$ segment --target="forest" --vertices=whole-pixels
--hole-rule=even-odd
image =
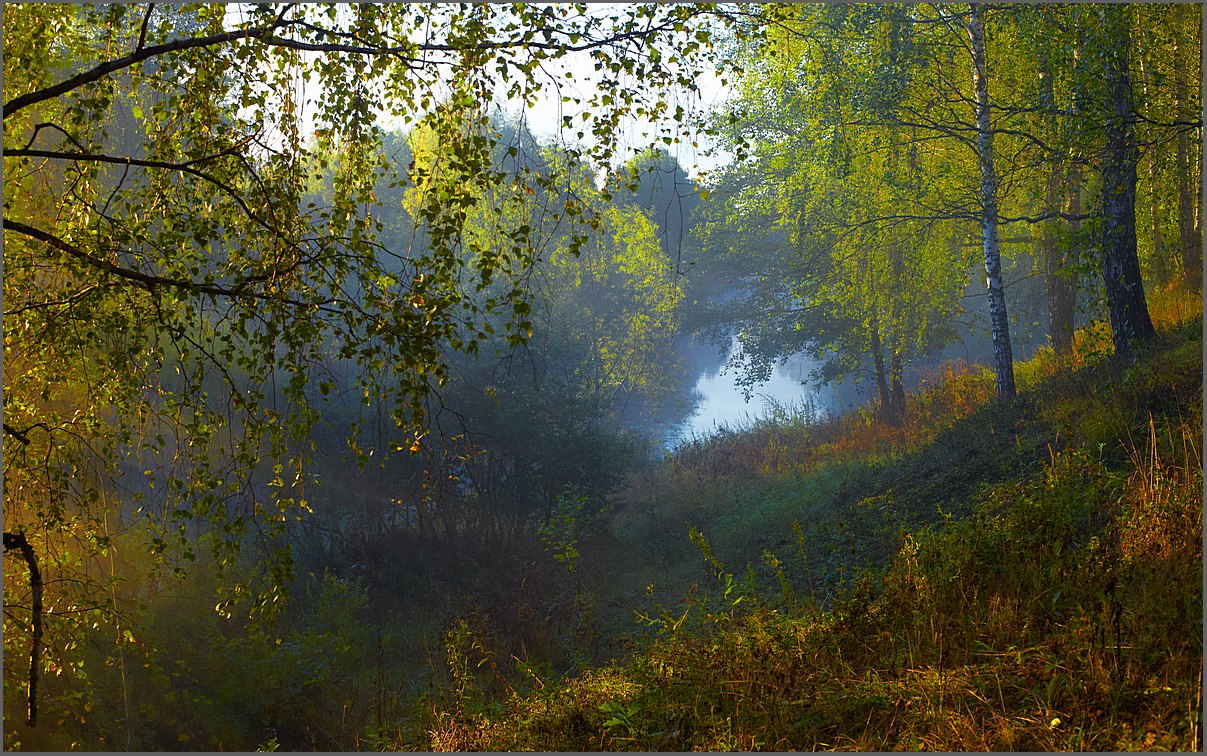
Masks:
[[[1202,4],[587,4],[3,4],[3,747],[9,751],[1201,750],[1203,643]],[[712,402],[714,384],[739,392],[744,420],[723,419]]]

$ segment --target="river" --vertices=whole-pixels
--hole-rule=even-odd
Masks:
[[[736,430],[752,425],[755,421],[770,414],[775,407],[804,410],[807,406],[814,413],[841,411],[844,404],[837,390],[832,385],[817,389],[810,379],[810,374],[819,364],[805,355],[795,355],[785,364],[777,364],[768,381],[755,387],[748,402],[736,382],[738,375],[734,369],[724,369],[728,358],[720,359],[716,354],[716,348],[709,346],[713,353],[713,359],[699,365],[693,391],[697,400],[690,414],[683,420],[669,427],[663,435],[663,443],[670,451],[695,438],[705,437],[721,429]],[[729,354],[740,348],[736,335],[730,345]],[[701,345],[692,345],[697,350]]]

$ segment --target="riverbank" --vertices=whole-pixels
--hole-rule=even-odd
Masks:
[[[819,423],[783,419],[690,445],[628,486],[606,531],[580,544],[579,596],[590,632],[613,642],[613,664],[583,666],[562,681],[550,674],[497,697],[481,696],[482,685],[448,690],[397,734],[393,747],[470,750],[725,750],[850,749],[863,750],[1194,750],[1201,747],[1202,312],[1184,297],[1152,303],[1161,331],[1157,342],[1132,364],[1108,358],[1106,327],[1083,330],[1069,358],[1045,352],[1018,367],[1020,398],[1009,406],[991,401],[992,378],[979,369],[954,366],[910,402],[910,418],[901,429],[884,426],[867,413]],[[449,644],[450,659],[473,644]]]

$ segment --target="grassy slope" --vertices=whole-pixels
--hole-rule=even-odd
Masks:
[[[622,499],[610,532],[583,544],[582,576],[604,638],[632,635],[626,657],[568,680],[529,685],[529,693],[491,702],[469,693],[424,719],[421,740],[394,746],[463,750],[918,749],[1197,749],[1201,694],[1202,318],[1182,316],[1140,360],[1127,366],[1100,359],[1105,331],[1085,332],[1071,361],[1044,355],[1019,367],[1021,398],[1009,407],[990,402],[991,377],[981,372],[951,371],[911,401],[911,423],[897,430],[860,416],[820,424],[780,421],[697,444],[636,482]],[[634,609],[648,616],[646,638],[632,631]],[[684,536],[688,524],[704,533],[695,546]]]

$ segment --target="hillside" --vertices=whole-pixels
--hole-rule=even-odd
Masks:
[[[1049,351],[1018,367],[1021,394],[1014,404],[992,403],[992,378],[978,370],[950,367],[910,401],[909,421],[900,429],[886,426],[867,414],[817,423],[786,416],[697,443],[633,481],[601,534],[582,542],[575,579],[594,651],[613,660],[565,675],[524,668],[508,682],[485,642],[469,625],[447,639],[451,682],[399,729],[390,747],[442,750],[1194,750],[1200,747],[1202,643],[1202,321],[1194,301],[1169,297],[1153,310],[1162,324],[1157,343],[1127,365],[1105,357],[1109,337],[1102,327],[1079,332],[1073,355],[1059,360]]]

